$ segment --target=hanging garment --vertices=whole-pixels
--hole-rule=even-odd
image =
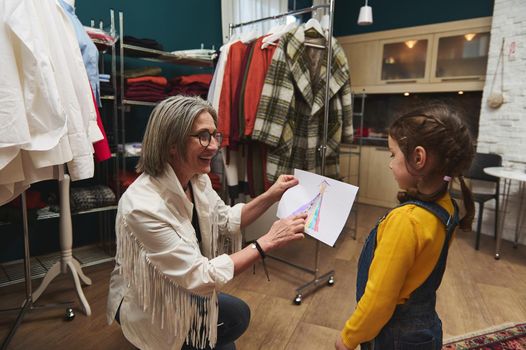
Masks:
[[[0,44],[0,61],[2,65],[0,84],[0,100],[4,107],[0,115],[1,122],[11,134],[4,138],[0,147],[0,205],[17,196],[31,184],[39,181],[59,178],[56,166],[66,163],[72,180],[91,178],[94,172],[92,143],[101,139],[102,134],[96,123],[96,115],[90,86],[72,25],[60,5],[51,0],[30,0],[10,1],[0,0],[1,13]]]
[[[74,159],[68,163],[68,170],[72,181],[90,178],[94,176],[93,149],[92,142],[100,141],[103,137],[97,125],[95,108],[88,78],[80,52],[73,27],[61,6],[53,1],[44,1],[34,0],[33,4],[38,15],[36,19],[40,24],[42,28],[46,28],[45,35],[47,51],[55,67],[61,68],[53,70],[58,82],[57,86],[68,116],[68,136]]]
[[[223,82],[226,65],[231,45],[238,40],[234,40],[234,41],[227,43],[220,48],[220,54],[212,80],[210,84],[210,88],[208,94],[207,99],[212,105],[217,112],[219,108],[219,101],[222,89]]]
[[[238,89],[238,85],[240,81],[241,70],[240,68],[248,46],[240,41],[233,43],[230,47],[228,58],[225,67],[221,92],[219,99],[219,105],[217,110],[218,114],[218,130],[223,134],[222,147],[230,146],[231,118],[234,106],[233,107],[233,102],[235,94]]]
[[[267,72],[272,60],[273,55],[277,46],[271,45],[265,48],[261,48],[264,37],[260,37],[255,42],[253,51],[248,70],[248,74],[246,78],[246,85],[244,91],[244,117],[245,121],[244,134],[246,136],[251,136],[253,131],[258,107]]]
[[[108,141],[102,121],[98,108],[96,108],[97,118],[97,124],[104,138],[94,143],[93,142],[94,154],[95,159],[97,162],[101,162],[111,158],[111,152]],[[92,92],[93,103],[96,103],[94,94]]]
[[[284,35],[273,56],[265,81],[258,109],[252,138],[270,146],[267,157],[267,179],[273,183],[280,174],[291,173],[296,168],[321,174],[321,157],[318,151],[323,135],[324,108],[329,108],[325,176],[334,177],[339,176],[338,161],[339,146],[342,141],[349,143],[352,139],[352,103],[348,64],[341,46],[332,37],[332,64],[329,85],[329,106],[325,106],[326,55],[322,55],[322,61],[316,74],[310,73],[317,63],[309,60],[310,50],[317,50],[305,46],[305,34],[302,26]]]
[[[0,122],[2,126],[0,133],[0,205],[7,203],[29,187],[30,183],[53,178],[53,169],[42,164],[34,164],[31,155],[49,159],[51,164],[60,164],[72,159],[71,150],[67,136],[67,117],[59,96],[52,63],[44,45],[44,32],[36,21],[27,21],[36,13],[30,1],[8,1],[2,0],[0,4],[0,62],[2,66],[0,73],[0,102],[2,106],[0,113]]]
[[[84,64],[92,90],[96,100],[97,106],[101,107],[100,94],[99,71],[98,65],[99,57],[99,53],[96,46],[88,35],[84,27],[78,18],[75,13],[75,8],[63,0],[58,1],[68,16],[72,25],[73,25],[78,42]]]

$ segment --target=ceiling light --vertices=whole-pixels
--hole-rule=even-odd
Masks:
[[[471,41],[476,35],[475,33],[467,33],[469,34],[465,34],[464,36],[467,41]]]
[[[408,96],[411,94],[408,92],[404,92],[403,94],[404,96]]]
[[[464,93],[465,92],[461,90],[459,91],[458,92],[459,95],[463,95]]]
[[[360,8],[359,16],[358,19],[357,24],[360,25],[369,25],[373,23],[373,20],[372,9],[368,4],[368,0],[365,0],[365,5]]]
[[[406,46],[410,49],[412,49],[415,45],[417,42],[417,40],[408,40],[404,42]]]

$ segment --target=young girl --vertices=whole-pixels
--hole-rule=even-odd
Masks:
[[[456,113],[444,104],[434,104],[408,113],[395,120],[389,130],[388,144],[391,154],[390,168],[402,192],[398,196],[401,204],[381,218],[366,240],[358,263],[357,286],[357,307],[348,320],[335,345],[338,350],[355,349],[360,343],[362,349],[439,350],[442,345],[442,324],[435,310],[436,291],[440,285],[445,268],[450,241],[457,223],[463,229],[470,229],[474,213],[473,199],[461,175],[470,166],[474,151],[472,140],[469,132]],[[454,177],[459,177],[467,213],[459,222],[457,206],[448,193],[449,184]]]

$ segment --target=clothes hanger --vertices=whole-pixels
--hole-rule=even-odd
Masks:
[[[295,22],[291,22],[283,27],[281,31],[272,34],[263,38],[262,43],[261,49],[264,49],[270,45],[277,45],[276,42],[278,40],[286,33],[290,32],[292,30],[297,26]]]
[[[310,32],[314,31],[316,32],[323,37],[325,37],[325,35],[320,23],[317,19],[313,18],[311,18],[305,23],[304,28],[305,32]]]
[[[305,33],[314,33],[318,36],[325,38],[325,34],[322,28],[320,23],[317,19],[313,18],[311,18],[305,23],[304,28]],[[320,49],[325,49],[326,47],[327,46],[318,44],[314,43],[311,43],[305,40],[304,45],[310,47],[312,47]]]

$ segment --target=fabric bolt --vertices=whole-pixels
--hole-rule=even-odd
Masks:
[[[120,320],[124,335],[133,344],[142,349],[180,349],[188,335],[192,345],[203,347],[208,344],[213,348],[217,338],[217,293],[222,286],[233,278],[234,266],[230,257],[225,254],[241,249],[240,221],[243,204],[227,207],[214,190],[207,175],[196,175],[191,180],[195,203],[189,201],[172,168],[168,164],[164,173],[155,179],[143,172],[121,197],[116,219],[117,252],[115,269],[112,274],[108,301],[107,320],[111,324],[115,317],[117,309],[121,305]],[[202,242],[198,243],[191,221],[194,204],[198,213]],[[156,288],[146,288],[152,285]]]
[[[267,72],[272,60],[272,57],[276,49],[276,46],[271,45],[264,49],[261,49],[262,40],[266,37],[264,36],[257,39],[255,44],[251,60],[249,66],[246,81],[246,86],[244,90],[244,100],[243,107],[245,123],[244,132],[245,136],[251,136],[253,131],[258,107]]]
[[[348,319],[342,332],[342,339],[349,348],[353,348],[374,338],[389,321],[398,305],[404,304],[410,299],[413,292],[426,281],[436,266],[446,239],[446,228],[438,217],[426,209],[412,203],[408,203],[392,210],[379,220],[375,237],[369,239],[370,243],[375,245],[374,257],[369,253],[370,268],[363,268],[358,274],[359,284],[357,298],[363,293],[352,316]],[[446,210],[449,216],[454,215],[455,211],[453,201],[448,193],[435,203]],[[359,259],[364,260],[365,256]]]
[[[326,59],[325,54],[316,79],[317,84],[313,85],[310,71],[315,64],[309,60],[310,50],[320,50],[304,46],[305,34],[302,25],[294,31],[284,35],[274,53],[265,81],[256,117],[252,138],[268,145],[267,168],[267,180],[274,182],[280,174],[289,173],[295,168],[317,173],[321,173],[321,157],[318,151],[323,135],[324,108],[329,108],[325,175],[329,177],[339,176],[338,160],[340,142],[352,142],[352,103],[348,65],[345,54],[336,39],[332,38],[333,55],[329,87],[329,106],[325,106],[325,87]]]
[[[84,27],[78,18],[75,13],[75,8],[63,0],[58,0],[60,4],[68,16],[72,25],[73,25],[78,42],[84,64],[93,93],[98,106],[101,107],[100,94],[99,71],[98,65],[99,53],[97,48],[87,33]]]

